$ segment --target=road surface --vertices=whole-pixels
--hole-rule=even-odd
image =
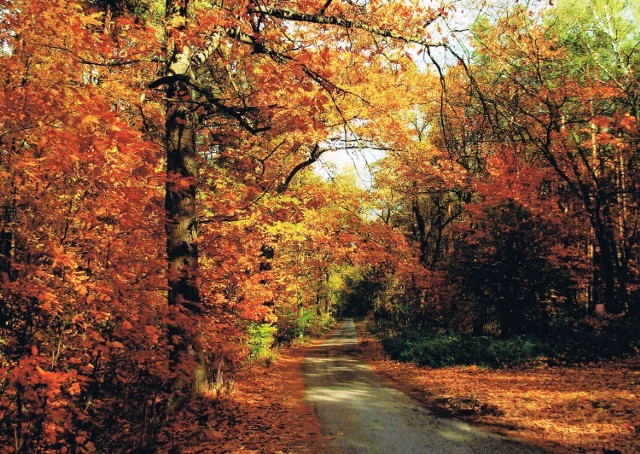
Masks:
[[[332,438],[329,444],[330,452],[349,454],[356,453],[382,453],[386,454],[433,453],[542,453],[542,451],[485,431],[460,421],[436,417],[401,392],[386,385],[361,358],[353,320],[348,319],[322,344],[310,351],[303,364],[306,393],[306,399],[323,425],[323,434]]]

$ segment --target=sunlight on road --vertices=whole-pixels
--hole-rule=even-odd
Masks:
[[[399,391],[383,384],[367,363],[360,358],[358,344],[353,321],[349,319],[342,323],[333,335],[319,346],[313,349],[305,360],[303,368],[305,376],[306,398],[323,425],[323,433],[331,437],[330,447],[334,452],[351,453],[483,453],[536,453],[543,452],[479,429],[460,421],[435,417]]]

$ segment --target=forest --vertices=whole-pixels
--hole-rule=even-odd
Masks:
[[[328,332],[342,316],[362,317],[391,358],[431,368],[460,366],[487,369],[567,368],[636,356],[640,348],[640,5],[632,0],[483,1],[467,0],[0,0],[0,452],[175,452],[208,423],[201,418],[203,406],[215,407],[234,391],[234,377],[255,364],[277,364],[279,348]],[[640,414],[629,430],[640,431]]]

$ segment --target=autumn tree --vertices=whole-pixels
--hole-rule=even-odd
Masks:
[[[629,298],[630,243],[634,243],[635,232],[624,227],[626,216],[635,217],[627,202],[627,197],[636,191],[633,181],[637,181],[633,161],[630,157],[637,128],[632,101],[636,95],[621,88],[601,65],[608,60],[606,52],[615,52],[616,44],[612,42],[599,48],[603,54],[585,67],[575,65],[579,56],[562,36],[571,36],[574,43],[581,42],[576,36],[577,28],[565,35],[567,28],[560,27],[558,21],[541,22],[522,8],[517,7],[489,26],[480,26],[477,33],[478,67],[477,80],[483,82],[478,92],[479,100],[486,109],[500,140],[528,144],[530,160],[540,156],[555,173],[559,181],[575,198],[571,209],[583,211],[593,231],[594,256],[597,273],[594,287],[610,312],[634,311],[634,300]],[[629,64],[635,61],[634,50],[628,49]],[[624,87],[633,92],[635,83],[630,81]]]
[[[613,208],[609,213],[615,253],[614,267],[620,297],[624,302],[630,289],[636,288],[637,272],[637,239],[636,223],[637,211],[629,201],[636,198],[638,181],[636,161],[633,157],[639,124],[638,116],[639,88],[636,73],[640,59],[636,44],[638,39],[637,21],[640,11],[633,2],[617,1],[583,4],[567,1],[559,4],[556,14],[562,24],[561,43],[571,51],[576,77],[585,81],[589,80],[598,89],[588,102],[591,115],[589,122],[589,140],[584,139],[583,147],[591,146],[591,158],[597,162],[593,171],[599,176],[611,179],[609,183]],[[638,309],[632,294],[626,304],[633,316],[637,315]],[[597,263],[599,258],[597,254],[592,254]]]
[[[152,64],[139,63],[135,74],[127,64],[120,67],[116,78],[94,57],[102,52],[126,55],[134,47],[145,53],[154,34],[121,16],[112,19],[112,30],[127,28],[129,40],[117,42],[104,32],[104,21],[75,3],[55,2],[43,5],[36,2],[2,3],[2,24],[3,112],[0,139],[1,204],[5,207],[2,288],[0,294],[2,393],[1,404],[2,444],[19,452],[31,452],[41,448],[91,450],[127,439],[131,447],[144,444],[150,428],[161,415],[155,401],[140,389],[157,389],[168,376],[165,359],[169,350],[160,320],[166,312],[163,295],[165,277],[162,245],[161,164],[156,146],[147,139],[138,109],[139,98],[121,78],[135,84],[152,73]]]
[[[543,334],[551,322],[553,314],[565,310],[565,304],[575,303],[575,284],[572,280],[572,269],[557,254],[557,247],[560,242],[553,224],[512,198],[501,204],[492,204],[473,216],[472,227],[465,228],[447,269],[449,277],[459,290],[457,305],[468,319],[459,319],[461,327],[472,328],[475,334],[484,334],[486,326],[496,321],[501,337],[508,337],[518,334]]]
[[[204,349],[226,348],[235,317],[270,316],[270,274],[260,269],[262,245],[271,240],[263,224],[286,214],[286,207],[273,200],[293,185],[301,172],[337,143],[358,143],[364,124],[371,118],[385,119],[385,105],[373,96],[401,66],[394,61],[409,45],[433,47],[427,28],[449,11],[401,2],[319,2],[57,1],[46,5],[27,0],[0,3],[3,81],[0,157],[3,215],[1,228],[2,314],[2,442],[20,452],[69,446],[77,450],[108,449],[125,444],[142,450],[184,435],[182,431],[161,430],[188,402],[192,377]],[[199,331],[223,326],[223,337],[202,339]]]

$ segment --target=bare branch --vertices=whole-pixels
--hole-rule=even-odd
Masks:
[[[312,150],[310,154],[309,158],[301,162],[294,167],[285,179],[283,183],[279,185],[277,190],[278,194],[284,193],[288,188],[292,180],[298,172],[309,166],[317,161],[321,155],[329,150],[321,150],[317,143]]]
[[[254,5],[252,11],[285,20],[319,24],[332,25],[347,29],[357,29],[365,31],[378,36],[385,37],[408,43],[416,44],[430,48],[433,47],[445,47],[445,43],[438,43],[429,41],[419,36],[406,35],[393,30],[375,27],[364,21],[345,19],[333,16],[325,16],[323,11],[319,14],[308,14],[292,11],[259,5]],[[438,14],[425,23],[425,27],[429,25],[439,18],[442,14]]]

